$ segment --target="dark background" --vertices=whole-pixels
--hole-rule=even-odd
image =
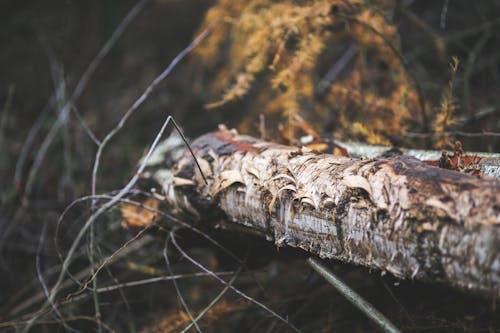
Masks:
[[[89,138],[79,120],[71,113],[49,148],[30,191],[25,191],[28,174],[42,142],[57,118],[59,104],[70,96],[77,82],[99,50],[136,1],[121,0],[63,1],[27,1],[1,0],[0,8],[0,322],[20,319],[40,307],[39,303],[12,314],[13,309],[24,301],[42,293],[36,271],[35,260],[39,257],[49,285],[54,282],[54,275],[48,272],[59,263],[54,241],[57,218],[72,200],[90,193],[91,172],[97,147]],[[123,35],[102,62],[74,106],[93,133],[101,140],[115,125],[148,85],[191,40],[198,30],[211,1],[179,0],[151,0],[127,28]],[[452,1],[449,5],[446,33],[457,34],[490,22],[492,26],[486,38],[483,33],[484,29],[451,42],[443,59],[436,57],[432,39],[403,13],[396,13],[403,52],[423,84],[426,98],[433,102],[439,101],[441,88],[448,83],[448,55],[460,55],[465,68],[470,61],[470,90],[465,92],[462,72],[458,79],[457,93],[461,107],[460,116],[469,121],[463,129],[472,132],[499,131],[500,31],[500,3],[496,1]],[[244,256],[242,248],[253,247],[250,263],[265,289],[248,277],[238,286],[281,313],[290,313],[292,320],[307,331],[370,331],[374,327],[328,286],[312,275],[304,263],[304,254],[299,251],[275,249],[262,240],[214,232],[214,236],[232,250]],[[138,161],[168,115],[172,115],[191,138],[225,123],[236,127],[242,117],[237,111],[243,100],[220,112],[204,110],[203,105],[214,98],[203,93],[204,88],[197,80],[199,67],[195,59],[187,57],[153,93],[105,149],[98,175],[98,193],[120,188],[134,172]],[[465,295],[445,287],[397,281],[366,270],[338,265],[337,272],[406,331],[499,331],[500,317],[494,301]],[[103,321],[119,331],[137,331],[171,314],[171,321],[179,320],[179,303],[171,283],[149,285],[121,294],[108,294],[102,297]],[[240,299],[233,294],[228,301],[233,310],[226,318],[222,309],[207,320],[205,329],[209,331],[233,331],[242,327],[244,331],[289,331],[286,327],[256,308],[248,306],[235,310]],[[147,269],[132,269],[131,263],[144,263],[166,275],[162,254],[165,234],[160,230],[152,232],[153,240],[124,261],[113,265],[103,278],[105,285],[148,277]],[[115,208],[97,227],[100,253],[103,257],[110,254],[135,235],[134,231],[110,227],[119,225],[119,211]],[[234,270],[238,267],[211,245],[186,231],[182,236],[184,246],[197,255],[200,261],[215,262],[218,270]],[[183,289],[194,308],[201,309],[221,288],[215,281],[199,279],[184,284]],[[438,31],[443,1],[408,1],[407,9]],[[67,216],[60,241],[64,252],[89,214],[89,205],[78,205]],[[499,137],[462,138],[469,150],[498,151]],[[67,316],[94,315],[93,303],[89,300],[64,307]],[[84,331],[96,330],[94,321],[76,320],[71,325]],[[195,270],[176,253],[174,261],[178,271],[189,272]],[[36,326],[35,331],[66,331],[59,324]],[[88,265],[83,244],[81,257],[72,268],[75,272]],[[56,89],[64,96],[57,102],[50,102]],[[36,133],[30,145],[26,144],[29,133]],[[26,151],[25,159],[19,161],[24,147]],[[13,323],[0,329],[13,330]]]

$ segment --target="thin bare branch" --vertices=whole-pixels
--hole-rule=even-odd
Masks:
[[[14,93],[15,95],[15,85],[11,83],[8,88],[6,101],[5,102],[1,111],[2,111],[0,118],[0,152],[2,147],[4,138],[4,130],[7,120],[8,113],[12,110],[11,109]]]
[[[201,333],[201,329],[194,318],[187,304],[177,283],[176,279],[171,279],[178,298],[184,310],[188,316],[191,322],[191,326],[195,326],[196,330]],[[163,251],[163,255],[166,265],[168,271],[171,277],[174,275],[172,270],[170,261],[168,253],[168,245],[170,237],[175,234],[175,228],[171,233],[167,234]]]
[[[23,197],[27,197],[31,191],[34,179],[38,172],[41,164],[45,158],[47,152],[62,125],[63,125],[71,110],[71,107],[76,101],[80,97],[92,76],[101,62],[122,35],[127,27],[144,7],[149,0],[139,0],[121,22],[111,36],[90,63],[78,82],[70,98],[69,99],[60,110],[57,118],[39,147],[32,166],[29,172]]]
[[[243,292],[231,285],[227,282],[218,276],[213,272],[189,256],[178,244],[175,238],[175,234],[171,234],[171,239],[172,243],[183,256],[189,261],[197,267],[208,274],[213,277],[224,285],[229,285],[229,288],[237,294],[247,300],[255,304],[269,313],[290,327],[293,331],[298,332],[302,332],[285,318],[280,315],[274,311],[264,304],[249,296]]]
[[[312,258],[307,259],[307,263],[320,275],[327,281],[350,302],[381,328],[384,332],[391,333],[397,333],[401,332],[397,327],[370,303],[363,298],[338,277],[330,270],[325,267],[318,259],[310,257]]]
[[[182,330],[181,333],[185,333],[203,317],[216,303],[220,300],[233,284],[237,277],[244,267],[243,263],[234,274],[218,295],[198,314],[192,323],[191,323]]]
[[[176,56],[162,73],[156,77],[141,95],[125,113],[121,118],[117,125],[105,136],[98,148],[95,159],[92,174],[91,188],[92,186],[91,194],[96,195],[96,188],[97,174],[101,157],[103,150],[107,144],[122,128],[130,117],[142,104],[156,87],[167,77],[180,61],[210,33],[215,26],[218,20],[215,20],[185,48]],[[178,130],[178,127],[174,121],[174,125]]]

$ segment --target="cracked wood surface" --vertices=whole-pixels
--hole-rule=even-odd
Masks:
[[[144,177],[155,179],[162,187],[170,204],[187,212],[201,223],[207,223],[218,227],[259,234],[280,246],[298,247],[323,258],[334,259],[392,273],[395,277],[446,283],[455,287],[493,297],[500,297],[500,181],[493,178],[479,178],[427,165],[410,156],[364,159],[313,153],[299,148],[280,145],[237,134],[235,131],[223,130],[202,136],[191,144],[208,182],[206,186],[191,156],[186,152],[164,148],[150,163],[151,167]]]

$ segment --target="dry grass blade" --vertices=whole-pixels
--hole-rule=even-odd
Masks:
[[[220,300],[233,284],[236,279],[241,272],[244,267],[243,263],[233,275],[229,281],[227,285],[225,285],[221,292],[201,311],[200,312],[192,322],[192,323],[187,326],[183,329],[181,333],[184,333],[188,331],[192,326],[197,324],[197,323],[213,306]]]
[[[33,183],[48,150],[59,130],[64,123],[69,114],[74,103],[81,95],[90,79],[101,62],[122,35],[125,30],[142,9],[149,0],[141,0],[132,8],[91,62],[77,84],[70,98],[62,107],[55,122],[42,142],[40,147],[37,152],[29,172],[24,191],[24,197],[30,194]]]
[[[149,159],[170,122],[172,122],[177,129],[180,130],[171,116],[168,116],[157,135],[137,172],[127,184],[124,188],[119,191],[117,195],[94,212],[89,218],[79,232],[74,240],[62,265],[61,271],[55,284],[48,296],[47,301],[40,312],[44,312],[47,306],[53,303],[65,275],[72,260],[78,245],[85,234],[99,216],[120,201],[133,187],[146,166]],[[97,152],[93,172],[93,192],[95,192],[95,178],[98,169],[100,156],[105,145],[123,126],[128,117],[136,110],[149,95],[154,88],[168,75],[178,62],[194,48],[210,31],[213,26],[212,24],[204,31],[186,48],[172,61],[165,71],[160,74],[126,113],[119,123],[106,137],[101,143]],[[39,316],[35,315],[28,323],[24,330],[26,333],[31,328],[31,324],[38,320]]]
[[[195,327],[197,331],[201,333],[201,329],[194,318],[189,308],[175,279],[173,279],[172,282],[176,292],[178,299],[180,302],[191,323]],[[175,233],[175,228],[172,232],[167,235],[163,251],[163,256],[169,273],[172,277],[174,275],[171,266],[168,253],[168,245],[170,237]]]
[[[297,332],[302,332],[288,320],[274,311],[264,304],[249,296],[243,292],[233,286],[228,287],[240,296],[249,301],[253,303],[284,323],[294,331]],[[189,261],[197,267],[208,274],[213,277],[224,285],[229,285],[229,283],[224,280],[211,271],[188,255],[178,244],[175,237],[175,234],[171,233],[170,236],[172,243],[183,256]]]
[[[1,111],[0,122],[0,151],[1,151],[3,143],[4,143],[4,130],[6,125],[8,114],[10,111],[12,105],[12,101],[15,93],[15,85],[11,84],[8,89],[7,96],[7,98],[5,102]]]
[[[96,190],[97,174],[99,167],[100,160],[103,150],[108,142],[119,132],[133,113],[138,109],[151,93],[171,72],[182,59],[188,54],[210,33],[219,20],[213,22],[200,34],[185,48],[176,56],[162,73],[156,77],[141,95],[124,114],[116,126],[109,132],[101,142],[96,153],[94,165],[92,173],[92,182],[91,180],[92,195],[96,195]],[[167,123],[171,120],[185,141],[185,139],[175,121],[169,116]]]

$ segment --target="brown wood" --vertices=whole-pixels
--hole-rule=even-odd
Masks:
[[[190,215],[193,220],[219,227],[258,234],[280,246],[298,247],[323,258],[335,259],[388,272],[399,278],[443,282],[456,287],[494,297],[500,297],[500,181],[493,178],[482,179],[457,172],[430,166],[412,157],[400,156],[385,158],[362,159],[314,153],[303,149],[270,143],[223,129],[200,137],[191,144],[208,182],[206,186],[189,153],[179,153],[178,142],[175,149],[162,147],[150,163],[150,167],[143,177],[154,179],[161,184],[170,204]]]

